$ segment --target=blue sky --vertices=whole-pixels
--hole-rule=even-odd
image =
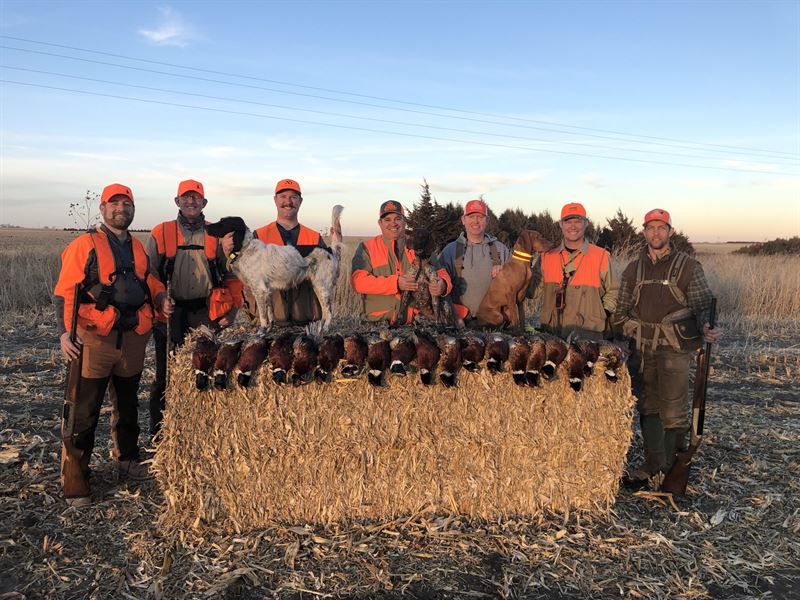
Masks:
[[[557,213],[565,202],[582,201],[595,221],[602,222],[619,208],[635,219],[656,205],[671,210],[676,226],[698,242],[800,235],[800,2],[168,2],[4,2],[0,3],[0,128],[0,222],[29,226],[69,226],[68,204],[114,180],[132,186],[137,200],[136,227],[150,227],[175,215],[172,200],[179,180],[193,177],[205,182],[209,219],[239,213],[255,228],[273,219],[272,187],[282,177],[296,178],[304,188],[301,222],[323,228],[335,203],[345,204],[345,234],[376,234],[377,206],[389,197],[411,206],[425,177],[438,201],[462,203],[482,193],[495,212],[510,208]]]

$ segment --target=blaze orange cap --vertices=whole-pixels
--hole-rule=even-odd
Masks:
[[[581,217],[586,218],[587,213],[583,205],[579,203],[569,203],[564,205],[561,211],[561,215],[560,219],[564,220],[571,217]]]
[[[401,204],[393,200],[389,200],[382,203],[380,207],[379,214],[379,218],[383,218],[385,215],[393,213],[398,214],[401,216],[404,216],[404,210]]]
[[[182,196],[186,193],[192,191],[198,192],[205,199],[204,193],[204,189],[203,184],[195,180],[191,180],[186,180],[179,183],[177,194],[178,197]]]
[[[645,226],[651,221],[657,220],[662,221],[670,227],[672,227],[671,217],[669,213],[662,209],[657,208],[650,211],[645,215],[644,220],[643,226]]]
[[[291,190],[295,191],[299,194],[302,195],[301,189],[299,183],[293,180],[289,179],[284,179],[277,182],[275,190],[275,194],[277,194],[284,190]]]
[[[485,216],[488,214],[488,208],[485,202],[481,200],[477,199],[475,200],[471,200],[466,204],[465,209],[465,216],[473,213],[479,213]]]
[[[114,183],[107,186],[103,189],[100,200],[101,204],[109,201],[114,195],[123,195],[128,197],[133,203],[134,199],[132,192],[129,187],[118,183]]]

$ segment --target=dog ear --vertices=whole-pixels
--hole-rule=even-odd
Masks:
[[[234,243],[233,250],[234,252],[238,252],[241,250],[243,243],[245,232],[245,228],[238,228],[234,230],[233,243]]]

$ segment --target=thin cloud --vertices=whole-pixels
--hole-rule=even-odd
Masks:
[[[137,32],[150,41],[158,45],[182,47],[186,47],[196,36],[189,26],[185,23],[182,16],[169,6],[157,8],[161,14],[161,20],[155,29],[141,29]]]
[[[599,188],[597,189],[607,187],[611,185],[611,183],[603,178],[598,174],[593,172],[589,172],[581,176],[581,181],[590,187]]]

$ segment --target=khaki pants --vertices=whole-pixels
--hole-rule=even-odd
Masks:
[[[138,417],[138,390],[146,347],[151,333],[140,335],[132,331],[124,332],[113,331],[107,336],[100,336],[79,328],[78,334],[83,341],[83,363],[77,401],[74,410],[74,426],[71,438],[73,446],[82,452],[80,468],[84,478],[84,482],[68,482],[63,480],[64,461],[75,459],[67,455],[66,449],[62,447],[62,483],[66,497],[77,495],[72,488],[88,489],[89,462],[94,445],[96,429],[103,400],[107,387],[112,405],[111,434],[114,448],[113,453],[116,460],[135,460],[139,458],[138,438],[139,434]]]
[[[640,415],[647,416],[659,416],[665,429],[689,429],[688,409],[689,367],[692,353],[687,351],[677,351],[667,346],[663,346],[654,351],[650,348],[634,352],[629,362],[633,392],[637,399],[637,408]],[[643,359],[644,367],[642,372],[639,370]]]

